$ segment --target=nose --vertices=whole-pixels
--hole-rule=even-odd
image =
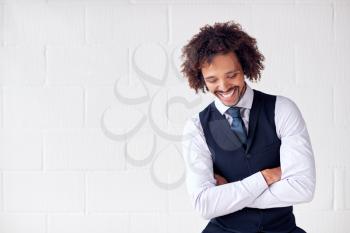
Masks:
[[[226,92],[229,88],[229,84],[225,79],[221,79],[218,84],[219,85],[218,88],[221,92],[222,91]]]

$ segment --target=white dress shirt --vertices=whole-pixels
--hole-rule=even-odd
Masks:
[[[260,171],[242,180],[217,186],[214,178],[212,157],[204,136],[198,113],[191,117],[187,122],[184,128],[183,135],[183,155],[186,167],[186,184],[193,206],[205,219],[209,219],[235,212],[246,207],[265,209],[265,208],[284,207],[299,203],[311,201],[313,197],[316,183],[315,174],[315,165],[313,153],[307,129],[302,116],[298,108],[294,102],[287,98],[282,96],[277,96],[275,106],[275,117],[276,133],[281,142],[280,152],[281,180],[268,186],[261,172]],[[247,88],[241,99],[236,106],[241,108],[241,115],[248,133],[248,126],[249,116],[252,105],[254,93],[252,89],[247,84]],[[215,105],[219,112],[224,115],[231,125],[232,120],[231,116],[225,112],[229,107],[225,105],[215,96]]]

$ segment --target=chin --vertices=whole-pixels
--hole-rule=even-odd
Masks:
[[[223,104],[227,106],[231,106],[229,107],[236,105],[237,103],[237,101],[236,100],[232,101],[224,101],[220,99]]]

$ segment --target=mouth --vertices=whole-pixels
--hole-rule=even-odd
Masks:
[[[232,96],[233,98],[237,90],[235,89],[237,88],[231,88],[231,89],[225,92],[217,92],[217,94],[220,98],[221,99],[224,101],[228,101],[232,99]]]

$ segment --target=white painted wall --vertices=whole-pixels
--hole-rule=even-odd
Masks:
[[[239,22],[248,33],[257,39],[259,48],[266,58],[262,80],[251,87],[273,94],[280,94],[292,98],[299,106],[307,123],[315,154],[317,170],[317,187],[315,197],[311,203],[294,206],[297,224],[311,233],[346,233],[350,231],[350,148],[348,143],[350,130],[349,78],[348,65],[350,58],[350,1],[330,0],[250,0],[246,1],[144,0],[85,0],[17,0],[10,1],[0,0],[0,233],[135,233],[142,232],[159,233],[200,232],[207,223],[191,207],[184,183],[184,166],[181,156],[181,143],[178,139],[186,119],[206,106],[212,99],[211,94],[197,96],[189,88],[179,72],[181,47],[205,24],[233,20]],[[189,107],[171,102],[176,97],[182,97],[194,103]]]

